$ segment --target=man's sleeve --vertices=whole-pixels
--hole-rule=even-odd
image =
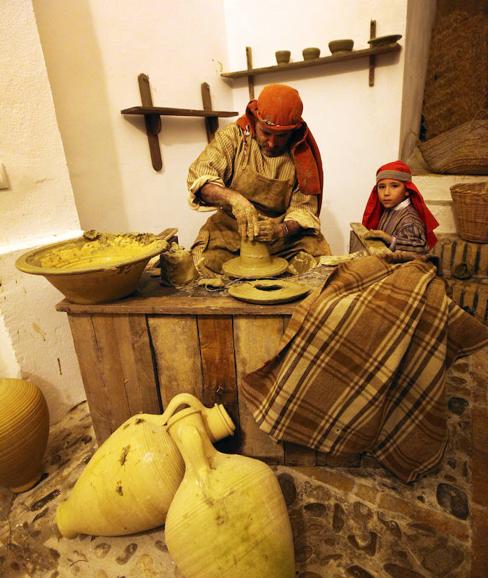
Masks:
[[[189,192],[189,204],[194,210],[203,211],[215,210],[215,207],[206,206],[199,197],[198,192],[205,184],[210,182],[225,186],[230,180],[233,170],[235,156],[240,137],[241,138],[239,129],[235,123],[217,131],[214,139],[208,144],[204,150],[190,166],[187,180],[187,184]]]
[[[320,230],[320,221],[316,213],[318,206],[317,197],[314,195],[306,195],[297,190],[295,190],[292,194],[290,205],[285,215],[284,220],[294,220],[303,228]]]

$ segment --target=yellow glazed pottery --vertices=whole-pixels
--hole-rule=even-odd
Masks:
[[[18,493],[28,490],[38,482],[42,474],[42,461],[47,444],[49,432],[49,415],[47,406],[44,396],[37,386],[25,380],[9,378],[0,379],[0,485],[8,488],[12,491]]]
[[[132,293],[136,288],[142,273],[150,258],[168,249],[168,242],[156,235],[148,234],[111,234],[88,231],[81,238],[45,246],[33,250],[21,256],[16,263],[17,268],[26,273],[42,275],[70,301],[81,304],[95,304],[122,298]]]
[[[168,511],[165,527],[165,537],[169,552],[183,576],[187,578],[291,578],[295,576],[294,554],[292,533],[284,499],[277,481],[271,469],[265,463],[247,457],[220,453],[213,446],[208,436],[200,414],[189,407],[175,414],[168,422],[168,430],[182,454],[186,468],[185,475]]]
[[[202,405],[197,398],[189,394],[179,394],[172,399],[163,415],[139,414],[131,417],[114,432],[97,450],[76,483],[68,500],[59,505],[56,515],[56,522],[61,534],[69,538],[75,537],[79,533],[103,536],[113,536],[131,534],[163,525],[171,501],[183,477],[184,463],[176,446],[166,430],[165,421],[182,405],[189,405],[201,418],[211,438],[215,441],[232,434],[234,426],[224,407],[216,404],[211,410]]]

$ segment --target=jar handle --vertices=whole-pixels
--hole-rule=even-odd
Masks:
[[[198,428],[193,425],[180,425],[177,431],[178,444],[187,468],[193,472],[198,484],[203,488],[206,484],[210,467],[205,451],[202,435]]]
[[[187,393],[180,393],[173,397],[170,401],[167,407],[161,416],[161,425],[167,425],[167,422],[181,405],[186,405],[198,410],[202,411],[207,408],[203,405],[197,398],[191,394]]]

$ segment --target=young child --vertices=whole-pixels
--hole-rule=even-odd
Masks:
[[[425,253],[436,244],[437,239],[433,231],[439,224],[427,207],[419,191],[411,180],[411,171],[408,165],[400,161],[394,161],[381,166],[376,173],[376,183],[369,197],[363,216],[362,223],[371,231],[364,237],[371,239],[381,239],[393,251],[406,251],[420,253]]]

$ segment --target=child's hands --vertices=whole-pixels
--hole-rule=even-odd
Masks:
[[[393,239],[392,235],[389,234],[381,230],[370,230],[369,232],[364,235],[364,239],[378,239],[384,242],[388,246],[392,243]]]

